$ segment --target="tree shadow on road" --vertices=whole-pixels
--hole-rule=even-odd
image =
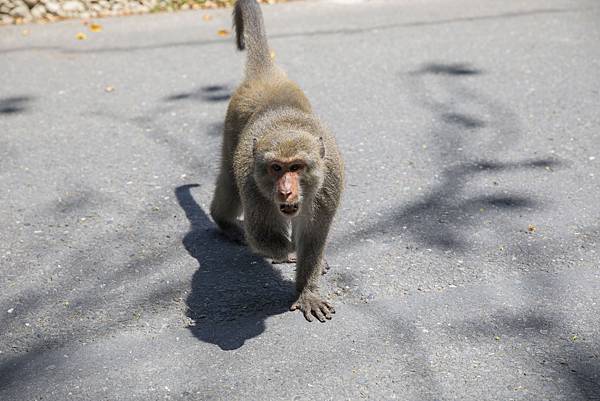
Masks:
[[[568,324],[561,314],[539,305],[539,301],[542,294],[539,290],[532,292],[532,288],[539,288],[541,283],[529,277],[527,281],[525,297],[530,297],[524,302],[523,309],[517,310],[510,308],[489,314],[474,315],[469,319],[449,325],[445,329],[449,338],[462,338],[473,348],[488,347],[496,341],[498,349],[512,356],[506,363],[513,364],[516,371],[526,358],[530,358],[536,364],[529,368],[540,376],[554,378],[558,398],[568,397],[584,400],[600,400],[600,370],[599,353],[596,339],[588,337],[581,339],[573,340]],[[489,359],[497,363],[504,358],[500,356]],[[535,352],[522,353],[523,349],[534,349]],[[544,287],[543,291],[557,291]],[[561,298],[565,294],[556,294]]]
[[[227,85],[207,85],[191,91],[177,93],[166,97],[162,100],[166,102],[173,102],[185,100],[196,100],[210,102],[223,102],[229,100],[232,94],[231,88]]]
[[[14,96],[12,97],[0,98],[0,115],[11,115],[23,113],[27,110],[27,105],[33,98],[30,96]]]
[[[259,335],[265,330],[265,320],[270,316],[283,313],[288,310],[295,294],[293,283],[283,278],[279,271],[261,257],[250,252],[246,247],[242,247],[226,240],[217,230],[206,214],[193,198],[190,190],[199,185],[185,185],[175,188],[175,194],[178,202],[190,223],[190,229],[182,241],[188,253],[198,261],[199,266],[192,279],[191,291],[186,300],[187,309],[186,314],[192,321],[190,331],[200,340],[218,345],[222,350],[232,350],[242,347],[246,341]]]
[[[472,67],[469,63],[440,63],[434,62],[425,64],[418,70],[412,73],[412,75],[431,74],[443,74],[452,76],[477,75],[484,73],[482,70]]]
[[[432,141],[427,146],[438,169],[434,183],[421,197],[381,215],[377,220],[352,234],[355,239],[393,233],[406,232],[422,246],[449,251],[467,252],[472,246],[469,234],[487,219],[494,219],[495,224],[508,223],[516,212],[530,211],[543,206],[543,201],[529,194],[508,189],[493,180],[501,174],[520,173],[529,169],[547,173],[561,166],[562,162],[554,157],[535,157],[519,159],[506,159],[511,146],[517,143],[521,134],[517,115],[499,101],[490,98],[468,86],[463,79],[475,79],[485,72],[467,63],[452,63],[430,62],[409,73],[406,82],[414,101],[431,114],[433,123],[427,136]],[[486,178],[494,184],[489,188],[473,191],[471,182]]]

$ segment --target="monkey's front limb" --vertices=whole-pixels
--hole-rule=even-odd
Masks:
[[[238,222],[233,223],[225,222],[217,222],[223,234],[231,241],[236,243],[240,245],[246,245],[246,242],[243,230],[241,226]]]
[[[291,310],[301,309],[307,321],[313,321],[313,314],[319,321],[323,322],[327,319],[331,319],[335,309],[329,302],[323,299],[319,293],[318,286],[319,277],[326,271],[326,263],[323,257],[324,248],[331,219],[329,216],[322,216],[321,218],[315,219],[305,223],[300,226],[297,241],[298,258],[296,276],[296,288],[299,294],[298,298],[295,303],[291,306]],[[320,222],[315,225],[315,221]]]
[[[266,203],[248,201],[247,206],[244,211],[244,225],[247,242],[255,252],[274,260],[286,260],[293,251],[293,244],[288,237],[288,224],[275,208]]]
[[[296,239],[298,228],[297,224],[292,224],[292,236],[291,240],[293,247],[294,251],[289,253],[286,258],[282,259],[274,259],[272,260],[272,264],[277,264],[296,263],[297,261],[297,254],[295,251],[295,247]]]

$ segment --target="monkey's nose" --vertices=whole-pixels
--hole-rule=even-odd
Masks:
[[[286,201],[292,196],[293,192],[294,191],[280,190],[279,192],[279,196],[282,201]]]

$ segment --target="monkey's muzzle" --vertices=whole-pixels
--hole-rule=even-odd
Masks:
[[[291,217],[297,214],[299,210],[299,203],[287,204],[289,203],[285,203],[279,205],[280,212],[289,217]]]

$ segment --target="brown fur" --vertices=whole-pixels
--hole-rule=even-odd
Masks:
[[[318,279],[324,268],[323,254],[329,228],[339,203],[343,185],[343,164],[334,139],[313,114],[310,104],[299,87],[265,56],[266,39],[260,9],[255,0],[241,0],[236,3],[234,19],[238,24],[237,34],[246,36],[238,41],[247,45],[249,53],[245,79],[232,96],[226,116],[222,150],[221,168],[211,209],[212,218],[230,238],[241,242],[245,240],[254,250],[275,260],[287,260],[290,254],[297,252],[297,266],[296,285],[299,296],[291,309],[302,309],[307,320],[312,320],[312,315],[323,321],[334,313],[333,307],[318,294]],[[274,178],[267,172],[270,161],[302,160],[306,167],[299,174],[299,214],[289,218],[281,213],[277,202]],[[243,212],[243,228],[238,219]]]

